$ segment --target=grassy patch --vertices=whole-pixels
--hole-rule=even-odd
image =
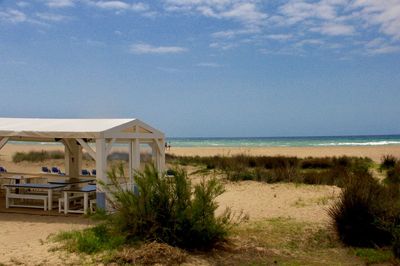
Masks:
[[[333,265],[363,264],[359,258],[353,254],[349,253],[347,248],[341,246],[333,231],[325,226],[296,221],[292,219],[280,218],[275,219],[271,219],[244,224],[235,229],[230,246],[219,249],[203,255],[210,264],[237,265]]]
[[[221,173],[228,179],[232,181],[251,180],[260,181],[270,183],[285,182],[289,182],[309,184],[321,184],[343,186],[352,175],[359,173],[366,173],[373,164],[372,160],[368,158],[340,156],[342,157],[323,157],[319,158],[311,157],[305,158],[278,156],[250,156],[246,155],[224,156],[210,156],[206,157],[194,156],[181,156],[167,155],[167,161],[173,164],[198,166],[200,168],[199,173],[205,174],[210,172]]]
[[[394,262],[394,257],[392,252],[391,249],[383,249],[363,248],[357,248],[355,249],[354,250],[354,254],[359,257],[368,264],[379,264],[391,262]]]
[[[14,163],[18,163],[23,161],[34,162],[42,162],[49,159],[64,159],[64,153],[60,151],[47,151],[41,150],[43,151],[31,151],[26,153],[24,152],[18,152],[13,155],[12,159]]]
[[[110,230],[103,224],[79,231],[62,232],[54,236],[53,240],[62,243],[62,248],[70,252],[75,252],[82,253],[91,254],[102,251],[115,249],[119,247],[123,244],[125,240],[123,236],[115,234],[110,233]]]

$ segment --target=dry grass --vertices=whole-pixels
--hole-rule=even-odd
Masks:
[[[186,261],[187,257],[187,253],[179,248],[173,247],[163,243],[151,242],[143,245],[138,248],[127,247],[118,252],[112,259],[115,262],[119,264],[147,265],[161,264],[162,265],[177,265],[181,264]]]

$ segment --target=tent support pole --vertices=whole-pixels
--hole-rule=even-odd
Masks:
[[[5,146],[9,139],[8,137],[3,137],[2,139],[1,137],[0,144],[0,150]]]

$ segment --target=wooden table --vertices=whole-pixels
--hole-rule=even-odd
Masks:
[[[24,199],[39,199],[38,195],[26,193],[26,194],[15,194],[11,192],[11,189],[34,189],[43,190],[47,191],[47,202],[48,210],[52,210],[52,206],[53,190],[65,188],[65,185],[57,184],[39,184],[29,183],[25,183],[23,184],[10,184],[4,185],[6,188],[6,208],[9,208],[10,204],[9,203],[9,199],[13,199],[17,198]],[[34,207],[35,209],[35,206],[27,205],[12,205],[15,207]]]
[[[64,180],[60,180],[48,181],[49,184],[69,185],[80,184],[85,183],[89,183],[93,181],[93,179],[62,179]]]
[[[87,214],[89,202],[89,194],[96,192],[96,185],[87,185],[87,186],[80,188],[73,188],[65,189],[63,190],[64,196],[64,212],[65,214],[70,213],[82,213]],[[69,210],[69,195],[72,194],[83,194],[83,198],[84,202],[83,203],[84,207],[83,210]]]

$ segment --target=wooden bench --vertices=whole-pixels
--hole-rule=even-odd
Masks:
[[[95,213],[96,211],[96,205],[97,207],[96,199],[91,199],[89,202],[89,208],[91,213]]]
[[[72,202],[78,200],[82,201],[84,198],[84,196],[82,195],[76,195],[74,196],[69,196],[68,199],[69,203],[68,205]],[[58,199],[58,203],[59,213],[62,213],[64,210],[64,197],[61,197]]]
[[[46,195],[32,194],[21,194],[11,193],[7,193],[6,196],[6,208],[13,207],[18,207],[37,208],[42,208],[46,211],[48,208],[47,204],[48,202],[48,196]],[[39,200],[43,200],[43,207],[34,205],[28,205],[16,204],[14,203],[14,199],[22,199]],[[11,204],[10,205],[10,200],[13,203]]]

